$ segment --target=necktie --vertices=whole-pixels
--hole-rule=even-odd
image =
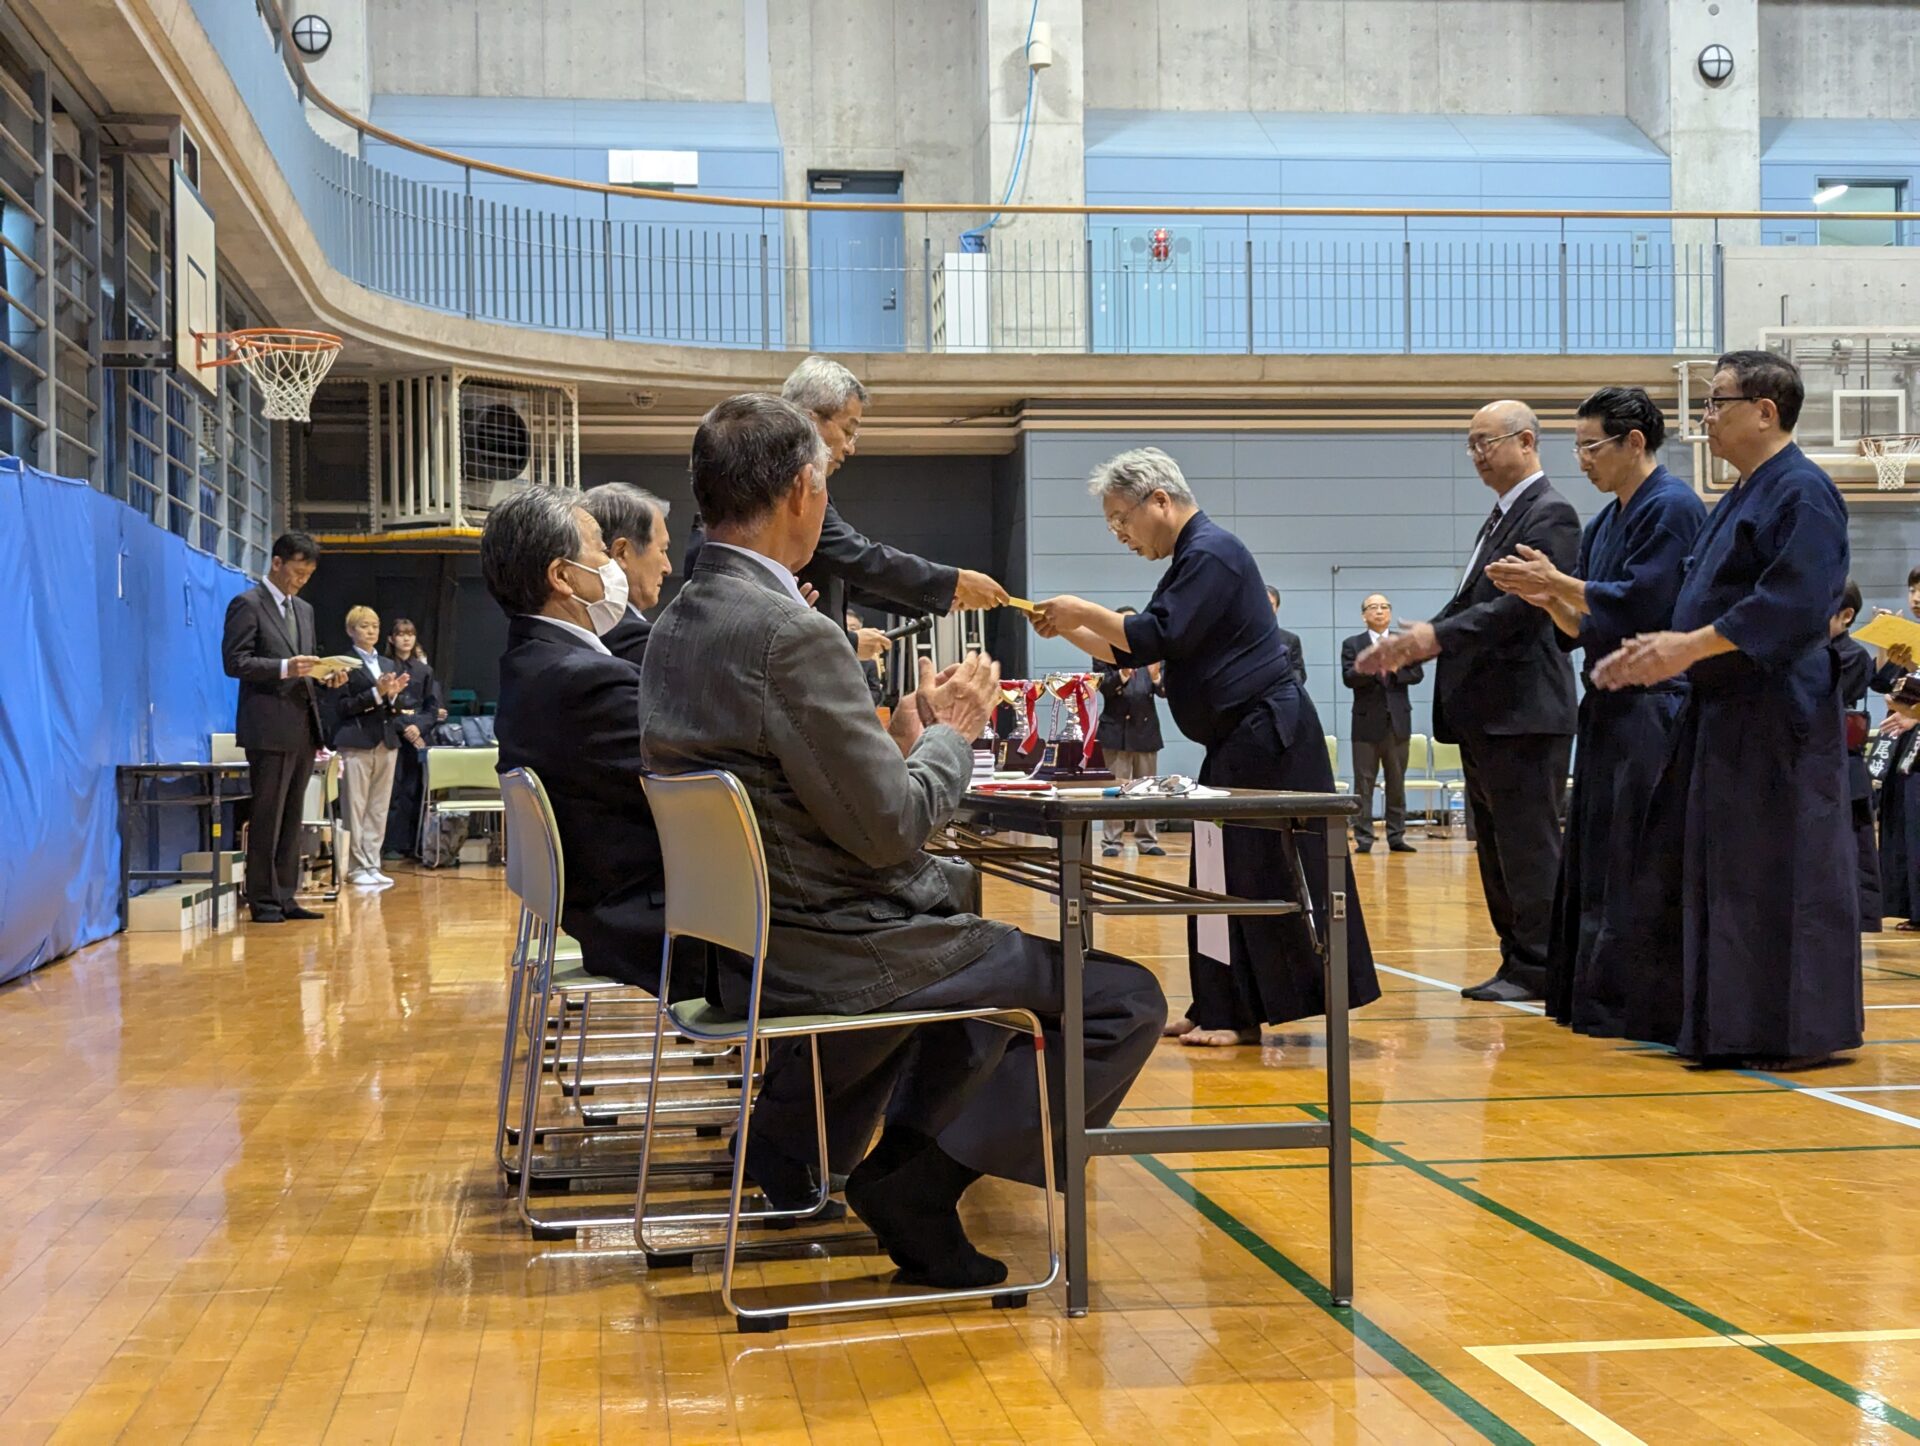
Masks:
[[[1460,584],[1463,588],[1480,561],[1482,551],[1499,525],[1504,515],[1500,506],[1496,503],[1478,533]]]

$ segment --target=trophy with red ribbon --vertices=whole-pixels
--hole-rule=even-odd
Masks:
[[[1089,673],[1049,674],[1038,686],[1029,707],[1029,733],[1022,750],[1030,753],[1039,741],[1035,707],[1040,692],[1054,698],[1048,741],[1032,777],[1068,783],[1113,781],[1116,776],[1106,767],[1097,737],[1099,675]]]

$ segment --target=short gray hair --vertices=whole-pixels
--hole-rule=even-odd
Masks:
[[[831,359],[818,355],[810,355],[794,368],[783,385],[781,397],[808,412],[823,417],[831,417],[839,413],[854,399],[864,404],[868,399],[868,391],[847,367]]]
[[[691,449],[690,472],[693,493],[706,528],[752,524],[768,516],[803,468],[813,466],[812,492],[820,492],[826,485],[828,450],[810,418],[794,404],[769,394],[745,393],[720,402],[702,420]]]
[[[1164,491],[1174,502],[1193,503],[1195,498],[1180,469],[1171,457],[1159,448],[1147,447],[1123,452],[1097,467],[1090,477],[1089,492],[1096,497],[1119,495],[1134,503],[1141,502],[1157,490]]]
[[[617,539],[625,538],[643,550],[651,545],[656,519],[664,520],[670,508],[666,502],[635,484],[609,481],[585,492],[581,504],[600,526],[603,542],[609,549]]]
[[[487,589],[508,616],[538,613],[549,601],[550,589],[547,574],[553,560],[578,560],[584,546],[575,509],[582,506],[582,494],[574,489],[543,485],[524,486],[489,510],[480,543],[480,562]]]

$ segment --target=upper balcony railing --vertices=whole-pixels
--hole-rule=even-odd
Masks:
[[[1818,218],[1819,212],[1739,212],[1012,205],[996,209],[1016,226],[995,231],[985,252],[965,249],[959,232],[995,209],[973,204],[763,200],[683,193],[549,176],[424,145],[355,116],[316,88],[290,42],[280,0],[255,0],[260,24],[228,0],[192,1],[274,149],[332,265],[368,289],[460,316],[611,339],[715,347],[873,351],[1212,354],[1518,352],[1552,353],[1697,352],[1720,346],[1724,329],[1723,222]],[[797,213],[875,213],[897,221],[897,232],[840,244],[788,223]],[[342,152],[307,125],[303,99],[352,129],[375,154],[390,148],[409,174]],[[282,64],[261,64],[269,44]]]

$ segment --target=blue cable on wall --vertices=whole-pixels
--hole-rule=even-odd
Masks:
[[[1035,98],[1037,71],[1029,64],[1027,74],[1027,86],[1021,131],[1016,146],[1016,152],[1005,191],[999,204],[1003,209],[1014,196],[1022,169],[1031,131]],[[999,223],[1002,213],[998,210],[981,226],[962,233],[959,239],[962,252],[977,252],[985,250],[985,234]],[[1039,0],[1033,0],[1023,48],[1023,56],[1030,56]]]

